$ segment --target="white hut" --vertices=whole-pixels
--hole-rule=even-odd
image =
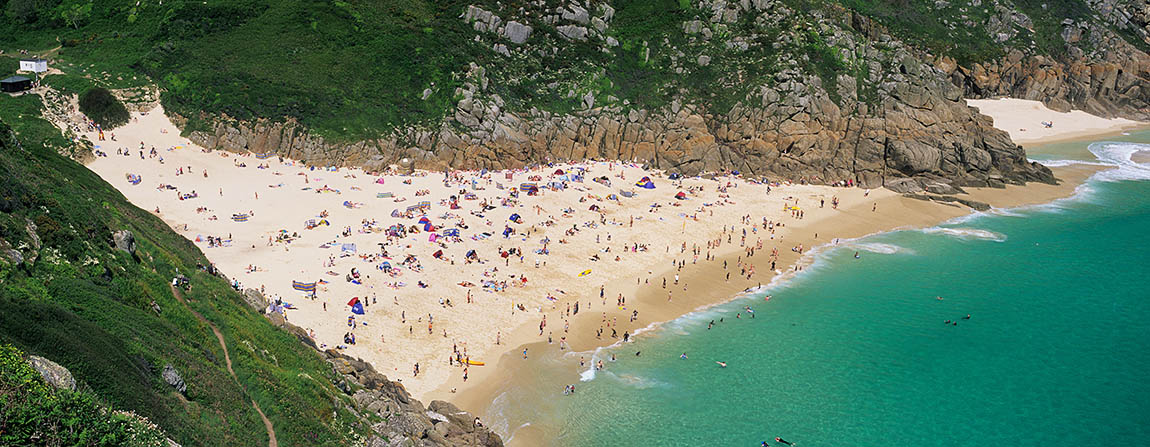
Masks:
[[[47,60],[38,58],[36,59],[24,59],[19,62],[19,70],[24,71],[38,73],[42,73],[47,71],[48,64]]]

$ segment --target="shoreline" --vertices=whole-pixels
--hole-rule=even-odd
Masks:
[[[813,244],[802,254],[780,250],[781,272],[730,283],[718,278],[723,272],[721,261],[736,262],[742,253],[727,253],[710,262],[683,273],[679,281],[696,289],[702,284],[707,293],[698,293],[686,303],[661,312],[647,324],[630,327],[636,336],[648,336],[670,322],[688,315],[718,307],[743,298],[754,288],[785,284],[813,261],[817,253],[829,247],[888,232],[926,228],[960,217],[976,213],[968,208],[951,204],[923,201],[895,195],[877,200],[877,207],[886,210],[894,209],[896,217],[881,217],[856,225],[842,226],[820,219],[807,224],[791,225],[788,230],[808,235],[784,241],[790,244]],[[489,422],[489,411],[503,391],[517,382],[516,371],[535,369],[526,367],[521,355],[524,348],[533,353],[558,347],[537,339],[522,344],[512,345],[500,355],[494,370],[508,372],[501,374],[484,374],[465,387],[453,380],[429,394],[430,398],[447,400]],[[990,203],[994,209],[1006,209],[1047,203],[1074,195],[1090,176],[1107,167],[1088,165],[1072,165],[1052,169],[1060,182],[1059,186],[1031,183],[1024,187],[1011,185],[1004,189],[986,188],[968,188],[967,198]],[[571,371],[553,379],[557,383],[579,383],[581,374],[592,366],[579,367],[572,357],[581,354],[589,357],[595,350],[621,346],[622,339],[601,339],[577,333],[570,339],[571,345],[564,358],[572,365]],[[548,433],[549,427],[531,424],[501,434],[510,446],[541,445],[553,441],[554,433]],[[644,307],[664,303],[661,286],[638,287],[636,300]],[[595,315],[580,315],[573,318],[572,328],[594,326]],[[872,214],[868,207],[856,205],[845,209],[849,216]],[[667,270],[653,276],[673,275],[675,270]],[[813,238],[815,232],[820,233],[818,241]],[[454,386],[459,388],[456,393],[449,392]],[[524,328],[531,338],[531,328]],[[756,252],[755,259],[763,256]]]
[[[1067,112],[1060,112],[1049,109],[1041,102],[1011,98],[967,99],[968,106],[978,109],[980,113],[992,117],[995,127],[1007,132],[1015,143],[1026,148],[1055,143],[1064,143],[1109,137],[1132,131],[1150,129],[1150,123],[1118,118],[1103,118],[1078,110]],[[1044,127],[1042,122],[1050,122],[1051,128]]]
[[[504,214],[488,218],[487,227],[496,221],[502,229],[507,214],[519,208],[530,223],[536,223],[538,213],[530,213],[526,205],[543,205],[552,209],[569,205],[573,210],[556,219],[556,229],[582,221],[585,227],[581,236],[566,235],[572,241],[552,246],[556,253],[548,258],[553,266],[531,269],[521,261],[518,265],[497,266],[498,258],[491,255],[496,246],[520,246],[519,237],[524,242],[545,237],[559,239],[565,237],[548,223],[538,230],[532,224],[530,233],[523,227],[510,240],[493,237],[487,240],[455,242],[464,249],[473,248],[490,261],[464,266],[458,246],[444,247],[452,261],[451,266],[430,259],[435,246],[412,239],[400,241],[395,254],[405,251],[423,256],[428,271],[417,277],[437,280],[430,289],[407,288],[397,294],[394,308],[386,298],[387,290],[372,267],[360,265],[369,273],[362,286],[343,285],[338,275],[322,289],[321,300],[294,299],[299,309],[291,314],[292,322],[304,328],[315,329],[317,343],[331,343],[347,330],[341,320],[348,311],[340,309],[349,296],[374,296],[376,291],[385,294],[378,306],[373,305],[362,323],[372,322],[370,328],[360,329],[361,343],[345,351],[349,355],[369,361],[391,379],[401,381],[406,389],[421,401],[446,400],[486,420],[488,409],[502,386],[514,382],[516,373],[524,369],[515,362],[525,346],[535,359],[536,353],[549,349],[558,349],[558,340],[566,332],[570,349],[565,352],[585,353],[618,341],[607,334],[597,338],[595,332],[609,320],[618,334],[645,332],[687,314],[736,300],[748,288],[770,284],[781,274],[793,273],[794,265],[803,265],[806,254],[836,239],[846,240],[899,229],[926,227],[973,212],[968,208],[959,205],[910,199],[885,189],[866,191],[860,189],[807,185],[781,185],[765,196],[763,186],[752,184],[746,180],[720,176],[713,180],[690,178],[680,181],[677,190],[675,183],[655,172],[650,172],[660,189],[648,191],[640,189],[642,199],[617,200],[609,204],[593,197],[593,193],[608,194],[590,181],[572,188],[579,191],[546,191],[546,200],[525,197],[519,207],[491,212]],[[356,242],[370,250],[382,236],[365,236],[352,233],[350,227],[361,217],[374,219],[393,207],[413,204],[383,205],[376,194],[380,191],[394,191],[396,197],[405,197],[422,188],[430,188],[429,196],[413,199],[436,201],[438,207],[463,184],[459,182],[437,184],[436,173],[421,172],[414,176],[381,175],[378,182],[371,181],[377,176],[352,168],[308,170],[288,160],[274,164],[249,154],[203,151],[183,139],[159,109],[150,116],[133,114],[139,121],[116,131],[125,143],[101,142],[104,152],[115,152],[118,145],[134,149],[135,143],[147,141],[161,149],[170,148],[160,157],[170,157],[171,164],[161,170],[142,156],[137,161],[134,155],[112,161],[98,158],[87,166],[102,176],[142,209],[164,206],[161,216],[168,224],[200,246],[214,263],[231,278],[239,278],[257,289],[268,283],[267,296],[299,296],[287,287],[291,280],[317,278],[325,269],[346,270],[346,264],[335,268],[335,264],[355,261],[354,257],[346,261],[335,259],[328,248],[331,243],[339,255],[337,242]],[[1061,182],[1058,186],[1032,183],[1024,187],[1008,186],[1004,189],[970,189],[965,197],[1003,208],[1046,202],[1073,194],[1075,188],[1102,166],[1072,165],[1053,169]],[[511,288],[511,293],[477,294],[477,306],[467,305],[441,306],[444,296],[463,302],[462,289],[455,288],[454,281],[494,278],[490,265],[504,270],[500,275],[515,271],[531,277],[531,285],[521,289]],[[175,182],[184,192],[197,186],[207,193],[191,202],[175,202],[172,195],[181,192],[157,192],[148,186],[134,187],[125,185],[125,172],[140,172],[146,177],[144,185],[153,185],[157,182]],[[648,172],[625,163],[588,161],[573,165],[588,167],[588,178],[599,175],[628,176],[621,186],[632,189],[631,182]],[[298,224],[330,208],[332,227],[302,231],[300,242],[293,245],[272,245],[270,235],[299,230]],[[464,383],[460,366],[446,368],[440,363],[456,341],[470,349],[470,359],[487,362],[486,366],[471,367],[469,381]],[[394,310],[404,310],[411,316],[435,314],[435,333],[409,335],[399,323],[401,313]],[[225,231],[230,241],[233,229],[238,232],[236,247],[212,248],[197,240],[199,234],[218,235]],[[312,175],[312,187],[327,189],[328,183],[344,192],[329,196],[288,191],[308,184],[306,173]],[[610,245],[620,243],[625,246],[635,242],[649,246],[650,251],[610,253]],[[548,176],[553,167],[528,171],[516,170],[516,180],[507,182],[516,186],[528,176]],[[736,228],[745,232],[748,246],[754,246],[759,238],[763,243],[750,258],[746,254],[747,247],[738,247],[740,235],[734,235]],[[547,332],[554,333],[552,345],[536,329],[537,317],[549,315]],[[250,209],[259,210],[251,213],[253,222],[233,223],[226,220],[227,213],[245,213]],[[590,264],[587,257],[606,253],[620,254],[626,259],[612,264],[608,258]],[[538,427],[516,437],[516,443],[525,438],[545,442],[547,438]],[[487,180],[488,191],[474,190],[485,200],[498,198],[502,191],[495,191],[490,175]],[[415,378],[402,372],[413,361],[422,363],[426,372]],[[585,306],[571,318],[564,318],[565,312],[558,306],[579,303]],[[686,201],[666,200],[677,191],[690,188],[697,188]],[[218,220],[190,210],[199,205],[214,208],[205,213],[219,212],[224,218]],[[330,256],[332,264],[309,268],[298,261],[312,260],[319,261]],[[586,201],[604,203],[607,212],[588,213]],[[189,164],[187,177],[171,177],[164,173]],[[808,215],[801,219],[787,215],[792,202]],[[771,249],[778,249],[777,272],[769,272]],[[270,165],[260,170],[234,171],[245,163]],[[475,229],[462,231],[474,234],[483,229],[473,215],[464,215]],[[437,224],[451,219],[440,215],[445,208],[438,208],[429,215]],[[610,218],[610,223],[602,221],[602,227],[586,226],[588,215],[595,219]],[[748,277],[738,276],[743,260],[755,271]],[[607,304],[620,294],[628,300],[624,307]],[[594,266],[595,272],[589,279],[575,273]],[[831,197],[841,198],[843,204],[836,210],[831,210]],[[770,231],[759,225],[760,218],[777,224]],[[600,285],[607,291],[601,300],[595,296],[594,287]],[[669,267],[672,259],[683,262],[685,266],[682,271]],[[638,227],[631,229],[626,223],[627,213],[642,220],[632,220]],[[334,228],[349,226],[348,235],[336,236]],[[607,245],[601,244],[597,235],[592,243],[587,236],[606,234]],[[220,189],[218,198],[214,198],[215,186],[227,187],[228,199],[224,201],[224,189]],[[683,248],[699,247],[698,260]],[[234,200],[234,191],[238,189],[249,195]],[[637,321],[629,321],[631,311],[640,310]],[[680,276],[681,287],[673,285],[675,274]],[[708,241],[721,241],[711,252]],[[563,320],[568,320],[570,333],[562,329]],[[646,207],[652,201],[658,203],[663,209]],[[244,271],[244,264],[257,267],[255,271]],[[704,252],[715,255],[710,262],[703,257]],[[800,245],[804,248],[803,253],[789,250]],[[666,290],[660,284],[664,277],[669,282]],[[660,255],[656,250],[663,244],[668,244]],[[673,290],[673,299],[667,300],[667,290]],[[671,244],[683,243],[675,253]],[[438,336],[440,327],[446,328],[442,339]],[[364,201],[357,206],[346,205],[357,200]],[[326,313],[328,305],[335,306],[333,313]],[[206,168],[210,168],[212,178],[209,184]],[[550,298],[554,290],[559,292],[557,299]],[[730,281],[726,280],[727,273],[736,274]],[[403,295],[404,304],[400,305],[397,295]],[[197,174],[204,167],[203,181]],[[616,242],[611,242],[611,232],[615,232]],[[475,177],[476,173],[465,173],[459,175]],[[820,200],[825,200],[825,208],[818,206]],[[314,246],[324,241],[321,251]],[[262,248],[266,236],[269,248]],[[440,306],[433,303],[436,297],[440,298]],[[250,195],[253,190],[257,192],[254,201]],[[447,279],[446,284],[437,284],[440,279]],[[515,304],[526,306],[516,311]],[[571,382],[579,379],[576,371]],[[603,308],[610,309],[603,318]],[[445,331],[453,332],[450,340]],[[725,260],[729,269],[721,267]],[[722,187],[724,181],[731,190]],[[336,206],[344,200],[344,207]],[[504,306],[511,304],[511,312]],[[716,200],[715,189],[720,189]],[[272,222],[266,222],[270,213]],[[366,206],[364,211],[354,210]],[[261,182],[268,183],[266,190]],[[330,236],[313,236],[322,233]]]

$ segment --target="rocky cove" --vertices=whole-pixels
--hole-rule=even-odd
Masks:
[[[499,93],[487,67],[471,62],[453,112],[437,126],[401,128],[379,139],[344,142],[317,135],[293,119],[241,121],[222,116],[200,116],[211,128],[186,132],[192,141],[209,149],[272,153],[318,165],[351,165],[377,170],[410,158],[420,169],[472,169],[518,167],[540,162],[597,158],[632,160],[670,171],[689,174],[734,169],[746,175],[782,180],[828,183],[850,180],[865,188],[887,187],[903,192],[953,193],[964,187],[1055,181],[1048,169],[1027,161],[1024,151],[963,99],[1008,96],[1042,101],[1055,110],[1081,109],[1104,117],[1118,116],[1143,120],[1150,116],[1150,89],[1146,89],[1150,58],[1103,24],[1067,20],[1061,23],[1067,54],[1057,57],[1011,47],[1000,60],[966,66],[900,41],[874,20],[853,11],[832,8],[826,11],[811,11],[812,25],[857,68],[828,79],[812,71],[802,56],[781,55],[781,69],[756,85],[738,85],[748,94],[727,111],[680,91],[668,105],[650,111],[589,93],[569,92],[583,107],[569,113],[553,113],[533,108],[518,111]],[[461,19],[474,23],[476,38],[493,39],[492,51],[500,55],[533,50],[532,31],[557,25],[558,43],[600,41],[605,50],[619,44],[609,35],[614,9],[574,4],[547,9],[535,27],[500,17],[508,14],[472,6]],[[727,51],[739,52],[753,36],[731,30],[725,37],[713,36],[710,29],[750,16],[761,26],[770,27],[777,16],[796,13],[782,2],[761,1],[723,2],[702,3],[714,15],[682,23],[691,44],[725,39]],[[1034,24],[1028,16],[999,4],[986,30],[1003,43]],[[1145,35],[1146,9],[1110,1],[1093,3],[1107,19]],[[686,52],[676,59],[676,70],[687,73],[710,65],[711,55]],[[783,32],[778,45],[783,46],[803,36]]]

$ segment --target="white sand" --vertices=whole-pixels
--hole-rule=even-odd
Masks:
[[[401,381],[417,397],[422,397],[462,371],[445,363],[454,346],[467,351],[471,359],[493,361],[506,347],[526,343],[518,334],[531,335],[544,309],[553,310],[580,297],[592,303],[585,310],[599,313],[598,288],[617,279],[625,281],[665,270],[681,243],[702,246],[719,238],[724,226],[740,225],[742,215],[750,215],[750,224],[793,220],[783,206],[787,197],[799,198],[809,221],[832,218],[831,196],[837,196],[845,203],[863,204],[894,196],[884,189],[867,193],[861,189],[818,186],[783,186],[768,195],[764,186],[728,177],[718,181],[694,178],[683,181],[683,188],[703,189],[681,202],[672,197],[678,190],[667,178],[619,163],[593,162],[578,165],[590,169],[583,182],[568,182],[569,188],[504,202],[510,188],[539,175],[541,187],[554,180],[553,170],[573,170],[568,165],[514,173],[511,181],[501,171],[482,177],[473,172],[457,173],[459,180],[445,184],[443,173],[418,173],[414,176],[370,175],[358,169],[312,170],[275,158],[260,160],[253,155],[203,151],[178,135],[178,131],[158,108],[114,132],[118,141],[95,142],[107,154],[88,165],[140,208],[155,210],[171,226],[196,243],[221,270],[246,288],[263,288],[268,297],[279,297],[297,308],[286,312],[290,322],[315,332],[316,342],[331,347],[342,345],[350,313],[347,303],[353,296],[371,302],[365,315],[357,317],[356,344],[344,351],[373,363],[379,371]],[[427,200],[433,205],[427,216],[437,228],[458,228],[463,239],[432,244],[415,217],[393,219],[391,212]],[[394,224],[418,225],[420,233],[389,241],[385,233],[371,231],[364,221],[374,221],[373,229],[385,229]],[[292,289],[292,281],[322,281],[316,301]],[[465,189],[478,198],[458,201],[461,209],[449,209],[445,200]],[[331,225],[308,230],[304,224],[326,210]],[[402,275],[393,278],[376,268],[383,260],[401,269]],[[740,251],[738,236],[714,251],[716,255]],[[766,229],[747,234],[747,245],[772,238]],[[650,175],[658,187],[652,191],[633,186],[643,175]],[[482,287],[484,281],[507,281],[507,289],[498,293]],[[500,259],[500,250],[520,248],[524,258]],[[362,273],[362,286],[345,281],[352,267]],[[637,198],[606,199],[621,189],[636,191]],[[421,270],[399,265],[409,254],[417,257]],[[223,247],[208,247],[207,236],[231,240]],[[464,254],[474,248],[483,262],[465,263]],[[298,235],[291,243],[268,241],[277,234]],[[537,254],[543,238],[550,238],[550,255]],[[127,173],[142,175],[142,182],[134,187],[125,179]],[[355,255],[341,255],[341,244],[356,244]],[[561,321],[548,321],[548,332],[561,333]],[[252,213],[248,222],[233,222],[234,213]],[[612,188],[591,181],[598,176],[609,176]],[[636,244],[648,244],[649,251],[623,252]],[[180,201],[177,196],[195,191],[199,197]],[[523,223],[509,223],[511,213],[521,214]],[[501,234],[507,224],[516,232],[508,239]],[[485,201],[496,208],[480,213],[480,204]],[[117,149],[130,149],[131,156],[116,156]],[[471,239],[484,231],[492,234],[484,240]],[[375,195],[386,191],[405,201]],[[413,378],[413,365],[418,362],[422,373]],[[383,242],[390,258],[378,256]],[[345,200],[363,205],[356,208],[344,207]],[[523,275],[529,279],[526,285],[514,286]],[[431,257],[443,249],[446,261]],[[827,199],[825,210],[816,205],[820,198]],[[580,230],[572,236],[563,234],[574,226]],[[587,209],[594,204],[602,208],[603,214]],[[144,160],[138,155],[142,143],[146,149]],[[318,193],[325,186],[340,192]],[[427,196],[415,196],[417,190],[431,191]],[[499,331],[503,347],[494,346]],[[147,156],[153,146],[160,157]],[[160,189],[161,184],[174,185],[176,189]],[[474,304],[465,302],[470,289]],[[465,280],[477,286],[459,286]],[[521,303],[527,311],[514,310]]]
[[[1117,133],[1124,130],[1148,125],[1149,124],[1120,118],[1110,119],[1103,118],[1078,110],[1064,113],[1049,109],[1042,102],[1009,98],[997,99],[967,100],[968,105],[978,108],[980,112],[993,118],[995,127],[1007,132],[1015,143],[1026,146]],[[1054,123],[1051,127],[1043,126],[1043,122]]]

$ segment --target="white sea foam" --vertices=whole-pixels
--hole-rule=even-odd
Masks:
[[[892,244],[873,242],[857,242],[850,245],[850,246],[863,251],[880,254],[910,253],[914,253],[912,250]]]
[[[986,240],[998,242],[1005,242],[1006,236],[1002,234],[987,230],[971,228],[930,227],[919,230],[928,234],[942,234],[962,239],[970,240],[973,239]]]
[[[1122,142],[1099,142],[1088,145],[1088,150],[1096,156],[1101,163],[1115,167],[1115,169],[1101,171],[1095,174],[1091,179],[1108,182],[1131,180],[1150,180],[1150,163],[1138,163],[1132,160],[1133,156],[1139,152],[1150,152],[1150,145],[1145,144]]]

